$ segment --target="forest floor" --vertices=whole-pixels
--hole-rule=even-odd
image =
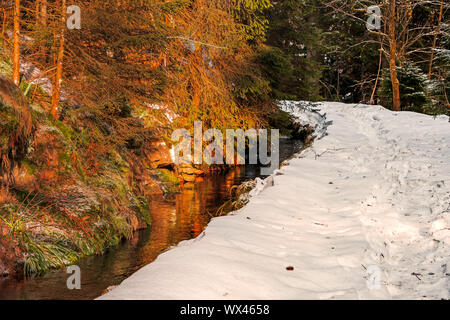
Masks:
[[[409,112],[395,113],[378,106],[325,103],[316,105],[317,113],[297,102],[283,102],[281,106],[299,118],[299,122],[308,122],[315,126],[317,137],[312,147],[299,154],[256,189],[248,205],[228,216],[214,219],[203,233],[196,239],[185,242],[163,254],[153,263],[142,269],[100,299],[392,299],[450,299],[450,124],[447,116],[433,117]]]

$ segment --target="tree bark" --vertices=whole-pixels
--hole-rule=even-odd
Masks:
[[[393,107],[394,111],[401,111],[401,105],[399,83],[397,72],[396,60],[397,52],[396,29],[396,0],[390,0],[390,8],[389,25],[390,55],[389,59],[390,65],[390,70],[392,86],[393,100]]]
[[[432,72],[434,57],[434,51],[436,47],[437,42],[437,38],[440,32],[443,13],[444,4],[444,0],[441,0],[440,11],[439,15],[437,28],[434,35],[433,43],[431,51],[431,54],[429,66],[429,71],[428,78],[430,81],[432,76]]]
[[[38,28],[42,28],[44,31],[47,27],[48,16],[47,9],[48,5],[47,0],[38,0],[36,6],[36,24]],[[47,48],[43,44],[39,50],[40,53],[44,59],[45,61],[47,54]]]
[[[381,45],[380,50],[379,61],[379,65],[376,79],[372,92],[369,104],[374,105],[375,103],[375,99],[376,89],[377,89],[380,76],[382,67],[383,48],[383,43],[381,39],[380,40]]]
[[[65,35],[64,35],[66,16],[66,0],[60,0],[60,21],[57,39],[59,44],[56,61],[56,74],[54,78],[54,82],[53,87],[52,94],[51,115],[56,119],[58,118],[59,112],[58,108],[61,94],[61,90],[63,67],[64,50],[65,40]]]
[[[14,14],[13,21],[14,25],[13,40],[13,68],[12,81],[18,86],[20,83],[20,0],[15,0],[14,5]]]
[[[37,21],[38,25],[43,26],[47,26],[47,0],[38,0],[37,3],[36,11]]]

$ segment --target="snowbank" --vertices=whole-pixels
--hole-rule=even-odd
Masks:
[[[283,107],[299,117],[300,121],[317,121],[314,125],[325,127],[327,132],[315,141],[314,145],[277,172],[251,199],[248,205],[236,213],[213,220],[204,233],[194,240],[183,242],[177,247],[163,254],[153,263],[141,269],[101,299],[362,299],[449,298],[450,252],[450,127],[448,117],[432,117],[406,112],[394,113],[378,106],[352,105],[325,103],[316,107],[325,118],[312,110],[304,111],[301,103],[283,102]]]

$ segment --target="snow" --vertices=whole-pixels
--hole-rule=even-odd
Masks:
[[[319,129],[317,138],[312,147],[298,155],[269,178],[270,183],[260,181],[247,206],[228,216],[214,219],[203,233],[196,239],[184,242],[158,257],[156,261],[138,271],[100,299],[442,299],[449,299],[450,253],[450,127],[448,116],[434,117],[407,112],[395,113],[378,106],[324,103],[304,108],[306,102],[281,102],[283,108]]]
[[[152,110],[157,110],[162,111],[166,118],[169,123],[171,123],[178,117],[176,113],[171,110],[169,106],[164,104],[153,104],[145,103],[144,105],[148,108]],[[142,118],[144,115],[143,113],[140,117]],[[149,114],[145,114],[146,117]]]

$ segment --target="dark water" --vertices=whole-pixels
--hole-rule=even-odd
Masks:
[[[230,198],[230,188],[243,182],[261,176],[259,166],[244,166],[232,170],[224,174],[205,177],[203,181],[184,186],[172,200],[154,199],[150,200],[150,209],[152,216],[152,225],[149,229],[136,233],[133,239],[123,242],[118,246],[111,249],[103,255],[84,258],[77,262],[81,270],[81,290],[67,290],[66,281],[69,276],[64,269],[50,272],[41,277],[28,278],[20,281],[10,279],[0,280],[0,299],[93,299],[101,295],[106,288],[119,284],[125,279],[142,267],[154,261],[158,255],[182,241],[197,237],[206,227],[219,207]],[[280,163],[299,151],[302,146],[300,141],[281,139],[280,144]]]

